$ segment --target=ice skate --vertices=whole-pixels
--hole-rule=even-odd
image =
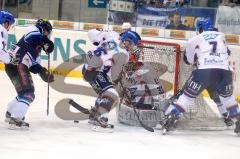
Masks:
[[[93,131],[108,132],[113,132],[114,125],[108,123],[108,118],[106,117],[101,117],[99,113],[98,113],[94,107],[91,110],[91,112],[89,116],[89,119],[88,123],[93,125],[92,129]]]
[[[230,118],[228,113],[224,114],[223,113],[223,117],[224,123],[227,124],[225,125],[229,127],[234,125],[234,121]]]
[[[28,130],[29,126],[29,123],[25,122],[24,120],[11,117],[9,123],[9,129],[14,130],[19,128],[23,129]]]
[[[235,127],[234,131],[239,137],[240,135],[240,119],[238,119],[235,123]]]
[[[5,122],[8,123],[10,122],[11,117],[11,113],[7,111],[5,114]],[[25,120],[25,118],[24,116],[22,120]]]
[[[179,121],[180,115],[172,114],[168,114],[170,115],[167,115],[165,119],[159,123],[162,125],[162,134],[164,135],[168,133],[169,131],[173,131],[176,127],[177,122]]]

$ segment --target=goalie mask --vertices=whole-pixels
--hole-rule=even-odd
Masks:
[[[125,66],[125,71],[131,74],[132,73],[137,70],[143,65],[141,56],[142,54],[142,50],[141,50],[136,47],[135,51],[134,49],[133,52],[130,52],[129,57],[129,61]]]

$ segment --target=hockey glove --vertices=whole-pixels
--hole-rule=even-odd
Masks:
[[[54,81],[54,75],[51,73],[50,73],[48,78],[48,75],[49,71],[45,68],[43,67],[39,73],[39,75],[44,82],[49,82],[50,83]]]
[[[18,50],[20,49],[20,47],[14,44],[11,44],[10,47],[11,48],[7,51],[10,57],[10,62],[8,63],[15,65],[19,64],[21,59],[21,58],[20,54]]]
[[[45,37],[43,41],[44,41],[42,46],[43,50],[47,53],[46,54],[52,53],[50,52],[53,52],[54,48],[54,43],[46,37]]]
[[[15,65],[19,64],[21,60],[21,58],[19,54],[17,53],[15,54],[11,52],[9,52],[10,58],[11,58],[9,63]]]

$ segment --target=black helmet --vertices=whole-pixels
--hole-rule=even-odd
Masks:
[[[52,27],[51,23],[47,20],[42,19],[38,19],[36,23],[36,25],[40,26],[43,30],[48,30],[46,31],[50,32],[52,31]]]

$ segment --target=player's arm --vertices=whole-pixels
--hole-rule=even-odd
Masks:
[[[29,69],[29,71],[35,74],[38,74],[44,82],[53,82],[54,80],[54,75],[51,73],[44,67],[40,65],[40,58],[41,57],[37,58],[35,62],[33,64]]]
[[[10,64],[8,63],[14,64],[18,64],[20,60],[20,56],[17,52],[18,50],[17,46],[13,44],[11,45],[9,50],[6,51],[5,48],[5,44],[3,40],[4,39],[0,39],[0,61],[1,61],[6,64]]]
[[[34,47],[35,46],[41,46],[41,45],[43,42],[43,35],[38,31],[34,31],[27,33],[24,37],[24,41],[30,45]]]
[[[44,82],[53,82],[54,80],[54,75],[51,73],[44,67],[37,63],[38,64],[35,64],[29,68],[29,71],[35,74],[39,74],[39,75]],[[49,76],[49,81],[48,78],[48,74]]]
[[[101,66],[102,68],[103,62],[100,56],[101,56],[101,51],[103,50],[98,49],[94,51],[89,51],[86,56],[86,62],[87,60],[86,64],[87,64],[85,69],[84,67],[82,74],[83,72],[83,76],[86,81],[91,82],[95,80],[99,71],[98,70]]]
[[[185,50],[184,56],[183,58],[186,64],[195,64],[196,62],[196,53],[199,48],[199,46],[195,44],[195,40],[189,40],[186,45],[186,52]]]
[[[4,50],[4,44],[3,40],[0,40],[0,61],[1,61],[6,64],[10,63],[11,59],[10,55]]]

